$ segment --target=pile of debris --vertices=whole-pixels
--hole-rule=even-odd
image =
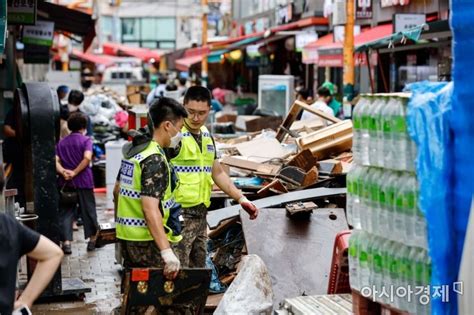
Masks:
[[[247,255],[256,254],[265,262],[273,284],[273,309],[284,299],[306,294],[325,294],[334,243],[337,234],[348,229],[345,213],[345,175],[352,164],[352,122],[331,117],[303,103],[296,101],[276,132],[270,129],[250,133],[231,139],[214,135],[220,156],[220,162],[233,181],[261,210],[258,220],[250,221],[239,205],[232,205],[209,212],[208,217],[209,254],[207,266],[214,271],[207,306],[208,311],[222,309],[227,294],[234,294],[239,291],[235,288],[230,293],[223,293],[238,276],[239,262]],[[315,113],[315,120],[295,121],[303,109]],[[246,119],[246,121],[262,121],[260,117]],[[246,298],[239,296],[239,301],[242,306]],[[227,114],[221,118],[233,119]],[[225,308],[224,313],[233,308]]]

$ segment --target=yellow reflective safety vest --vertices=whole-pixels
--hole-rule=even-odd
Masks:
[[[183,139],[182,137],[180,152],[175,158],[170,160],[179,178],[179,185],[175,192],[176,202],[180,203],[183,208],[187,208],[202,204],[209,208],[213,183],[212,176],[212,168],[215,157],[215,147],[209,131],[205,126],[201,127],[202,141],[202,147],[200,148],[190,131],[185,127],[182,128]]]
[[[130,241],[147,241],[154,240],[147,226],[141,202],[141,176],[142,172],[140,164],[145,159],[154,154],[159,154],[166,159],[163,151],[157,142],[151,141],[146,149],[129,159],[123,159],[121,164],[120,175],[120,186],[116,224],[116,235],[118,239]],[[175,243],[182,239],[182,235],[174,235],[172,230],[167,225],[168,219],[170,215],[170,210],[175,204],[174,195],[171,189],[171,171],[170,166],[166,163],[168,170],[168,184],[164,196],[160,201],[163,220],[162,220],[168,240]]]

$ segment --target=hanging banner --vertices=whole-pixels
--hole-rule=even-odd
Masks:
[[[373,16],[372,4],[372,0],[356,0],[356,19],[371,19]]]
[[[35,0],[8,0],[7,16],[8,24],[11,25],[15,24],[28,25],[34,25],[36,21],[37,1]]]
[[[37,21],[35,26],[25,26],[23,29],[23,43],[33,45],[46,46],[50,47],[52,45],[54,32],[54,22],[41,21]]]

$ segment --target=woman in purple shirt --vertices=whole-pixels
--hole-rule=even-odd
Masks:
[[[98,229],[97,217],[95,199],[93,191],[94,185],[92,171],[90,167],[90,163],[92,158],[92,142],[90,138],[85,136],[87,124],[87,118],[82,112],[76,112],[71,114],[67,121],[71,134],[64,138],[57,144],[56,151],[56,169],[59,175],[58,185],[60,190],[72,190],[77,192],[79,207],[83,217],[85,239],[89,239],[87,250],[91,251],[95,249],[96,236]],[[63,250],[65,254],[71,254],[72,228],[72,223],[74,215],[73,206],[65,204],[60,202],[60,207],[62,227],[62,232]]]

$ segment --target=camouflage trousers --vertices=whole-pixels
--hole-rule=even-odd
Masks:
[[[207,245],[207,223],[205,215],[195,216],[186,215],[186,209],[184,209],[183,214],[184,219],[183,228],[181,234],[183,238],[179,243],[173,245],[173,249],[180,261],[182,267],[193,268],[205,268],[206,263]]]

